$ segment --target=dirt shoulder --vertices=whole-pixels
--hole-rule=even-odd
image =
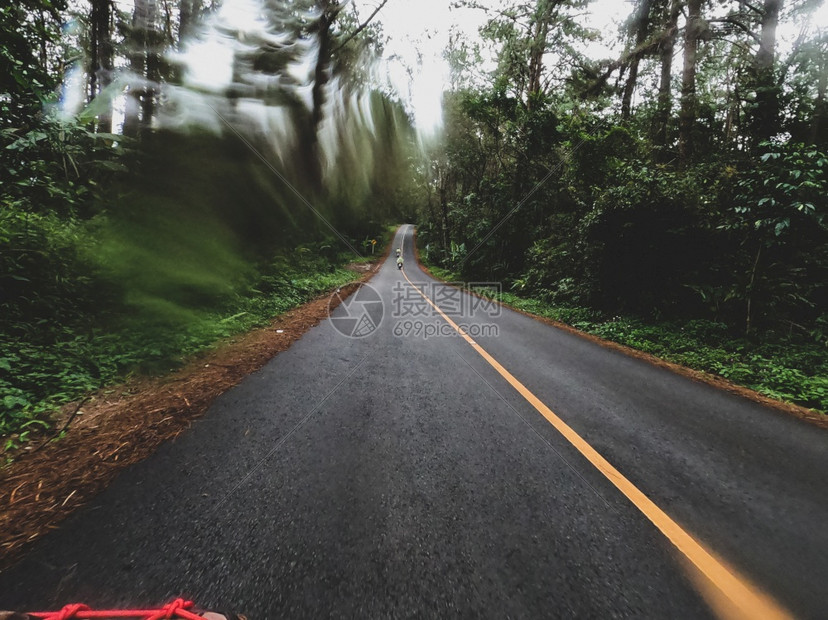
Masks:
[[[193,360],[174,374],[161,378],[138,378],[122,385],[101,390],[83,401],[63,407],[62,418],[72,422],[64,438],[35,450],[32,446],[18,454],[15,461],[0,474],[0,571],[18,558],[28,545],[59,524],[66,517],[107,486],[121,470],[149,456],[164,442],[174,439],[188,428],[192,421],[202,416],[217,397],[263,366],[277,354],[287,349],[307,331],[322,321],[339,301],[326,294],[277,318],[268,326],[231,339]],[[339,297],[345,298],[375,274],[382,262],[380,257],[376,263],[350,265],[355,274],[355,283],[343,287]]]

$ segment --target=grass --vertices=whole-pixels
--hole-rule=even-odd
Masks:
[[[448,282],[452,282],[458,280],[458,276],[453,272],[449,270],[443,268],[436,265],[427,264],[423,261],[424,264],[426,264],[429,271],[434,277]]]
[[[5,436],[5,449],[12,449],[24,443],[31,434],[51,427],[50,414],[62,405],[80,398],[92,391],[120,382],[135,374],[163,375],[181,366],[187,359],[226,338],[267,324],[275,317],[312,299],[356,279],[356,274],[344,266],[355,261],[353,255],[323,256],[306,248],[277,257],[270,264],[261,266],[258,278],[212,307],[164,308],[159,300],[151,310],[145,306],[89,318],[95,327],[55,323],[27,325],[25,330],[9,330],[0,336],[0,437]],[[380,257],[387,240],[382,240],[376,251]]]

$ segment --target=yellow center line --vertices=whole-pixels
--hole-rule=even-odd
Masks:
[[[717,557],[680,526],[529,390],[439,308],[425,293],[410,280],[403,268],[402,273],[407,281],[451,327],[550,423],[597,469],[645,515],[691,563],[699,571],[705,582],[697,584],[709,602],[722,617],[745,619],[780,620],[794,618],[791,614]]]

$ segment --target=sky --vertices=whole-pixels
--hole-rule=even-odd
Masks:
[[[381,70],[387,73],[390,83],[408,103],[420,131],[427,134],[437,131],[441,124],[441,98],[449,83],[449,69],[441,55],[448,45],[450,32],[454,30],[471,39],[475,39],[481,26],[485,24],[487,16],[483,10],[451,8],[450,0],[389,0],[375,18],[388,38]],[[232,48],[214,31],[208,31],[207,37],[191,48],[184,56],[190,84],[203,88],[222,88],[229,82]],[[258,0],[225,0],[215,19],[224,26],[252,30],[257,30]],[[627,16],[628,0],[596,0],[582,19],[594,27],[615,31],[617,23]],[[381,0],[352,0],[360,21],[364,21],[376,8]],[[609,51],[598,43],[589,50],[597,55],[609,55]],[[481,0],[486,4],[497,6],[501,4],[498,0]]]
[[[389,0],[377,16],[388,39],[385,56],[401,56],[415,73],[411,79],[402,66],[390,62],[389,71],[392,82],[403,93],[408,92],[418,127],[426,133],[437,130],[441,122],[441,98],[449,83],[449,69],[442,56],[449,43],[449,35],[453,28],[471,40],[477,37],[479,28],[485,24],[488,18],[484,11],[477,9],[452,9],[449,0]],[[629,0],[596,0],[583,15],[583,23],[614,35],[618,25],[626,18],[631,6]],[[353,0],[362,21],[377,7],[379,0]],[[587,49],[595,57],[613,55],[612,49],[600,43],[595,43]],[[481,0],[481,4],[497,7],[503,4],[497,0]]]
[[[441,96],[449,81],[448,67],[441,57],[448,44],[451,28],[457,29],[471,39],[476,38],[478,29],[487,19],[483,10],[463,9],[451,9],[449,0],[390,0],[377,16],[389,38],[385,56],[397,54],[419,69],[411,80],[399,67],[390,66],[392,80],[402,93],[408,89],[418,126],[427,132],[438,128],[441,120]],[[592,59],[616,58],[622,51],[617,39],[618,28],[634,9],[636,0],[594,0],[581,16],[581,23],[605,34],[601,41],[594,41],[582,49]],[[789,48],[799,32],[800,24],[787,24],[779,30],[779,51]],[[828,28],[828,0],[823,0],[822,6],[813,14],[810,25]],[[362,19],[375,9],[380,0],[353,0]],[[502,6],[500,0],[477,0],[482,4]]]
[[[408,104],[423,135],[438,131],[441,124],[441,98],[449,83],[449,69],[442,57],[453,29],[471,40],[477,38],[478,30],[488,20],[485,12],[479,9],[453,8],[451,0],[389,0],[376,17],[388,39],[380,72],[386,73],[390,82]],[[190,85],[222,92],[231,79],[234,48],[220,33],[223,27],[266,33],[267,27],[261,16],[261,0],[223,0],[218,13],[208,18],[215,26],[206,28],[203,39],[187,47],[181,58],[188,68],[187,79]],[[594,0],[581,16],[582,23],[605,33],[603,40],[591,43],[583,49],[592,58],[616,58],[621,51],[617,42],[618,27],[634,8],[635,0]],[[378,5],[381,0],[352,0],[360,21],[364,21]],[[78,83],[68,91],[74,91],[72,105],[64,105],[64,109],[81,106],[83,99],[83,76],[78,74],[72,78]],[[812,24],[828,28],[828,0],[814,14]],[[780,38],[792,41],[798,32],[798,26],[791,25],[780,32]],[[116,0],[120,8],[128,12],[131,8],[132,0]],[[500,0],[477,0],[481,4],[497,7],[502,6]],[[615,48],[608,45],[616,40]]]

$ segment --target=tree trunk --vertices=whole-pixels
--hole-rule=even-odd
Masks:
[[[729,146],[733,145],[734,131],[739,112],[739,99],[736,92],[736,87],[737,77],[731,77],[729,69],[726,84],[726,99],[724,105],[726,111],[725,115],[724,138],[725,143]]]
[[[639,61],[638,56],[632,59],[629,69],[629,75],[625,84],[622,96],[621,116],[623,121],[627,121],[631,118],[632,102],[632,96],[636,85],[638,74]]]
[[[89,101],[93,100],[112,83],[113,67],[112,20],[113,13],[112,6],[112,0],[92,0],[90,19],[90,63],[88,71],[89,77]],[[110,133],[112,129],[112,118],[111,103],[107,102],[103,111],[98,118],[97,128],[99,132]]]
[[[40,63],[44,70],[48,70],[49,66],[48,60],[47,39],[47,18],[46,13],[42,8],[39,12],[39,28],[43,34],[39,38]]]
[[[186,36],[189,34],[193,19],[193,8],[190,0],[181,0],[179,11],[178,38],[178,44],[179,50],[182,46],[182,43]]]
[[[311,121],[312,127],[312,135],[316,136],[322,119],[325,100],[325,88],[330,78],[330,70],[332,43],[330,31],[341,7],[329,0],[324,0],[318,4],[321,12],[317,25],[316,37],[318,42],[318,53],[317,60],[314,70],[314,81],[312,89],[312,104],[313,104]]]
[[[531,109],[534,96],[541,93],[541,79],[543,71],[543,59],[546,49],[550,18],[553,4],[551,0],[538,0],[534,18],[535,20],[530,47],[530,54],[528,70],[527,99],[527,109]]]
[[[147,81],[141,95],[141,106],[142,110],[141,125],[143,129],[148,129],[151,125],[155,113],[156,101],[161,75],[160,67],[161,57],[159,52],[160,42],[160,37],[156,27],[158,20],[158,8],[156,0],[145,0],[147,9],[147,19],[144,39],[145,43],[146,77]]]
[[[754,69],[756,93],[756,103],[755,134],[759,140],[766,140],[779,132],[779,92],[775,72],[775,54],[776,32],[783,0],[764,0],[761,24],[760,46],[754,59]]]
[[[697,108],[696,81],[696,69],[699,38],[704,26],[701,16],[702,0],[688,0],[688,13],[684,41],[684,57],[682,74],[681,105],[679,116],[679,159],[682,164],[688,163],[694,155],[694,143],[693,136],[696,124]]]
[[[130,69],[134,76],[128,90],[125,106],[124,135],[136,136],[140,131],[150,129],[155,112],[157,91],[161,76],[161,56],[159,52],[161,45],[161,38],[156,28],[158,17],[157,0],[134,0],[133,22],[129,40],[129,53]]]
[[[681,0],[671,0],[665,16],[664,33],[659,47],[661,71],[657,99],[657,111],[654,123],[655,144],[661,148],[662,154],[668,147],[668,129],[672,106],[672,65],[677,33],[677,22],[681,7]]]
[[[752,328],[752,315],[753,311],[752,307],[753,295],[753,290],[762,249],[761,244],[757,251],[753,264],[749,281],[746,292],[746,314],[745,331],[746,335],[750,335]]]
[[[142,86],[136,82],[145,78],[146,60],[146,46],[148,13],[147,0],[134,0],[133,17],[131,29],[128,39],[128,53],[130,70],[133,75],[132,82],[129,86],[125,103],[125,115],[123,129],[124,134],[130,136],[137,136],[140,125]]]
[[[179,12],[178,41],[178,47],[181,48],[183,41],[191,35],[194,26],[202,11],[202,0],[181,0]]]
[[[449,222],[447,200],[447,176],[442,167],[439,171],[439,198],[442,220],[442,224],[441,228],[443,247],[446,253],[450,248]]]
[[[826,93],[828,90],[828,59],[823,55],[820,60],[818,84],[817,85],[817,94],[811,126],[811,133],[810,140],[813,145],[825,146],[828,142],[828,102],[826,99]]]
[[[629,68],[629,75],[625,84],[622,96],[622,106],[621,111],[622,119],[626,121],[630,119],[632,107],[632,96],[636,86],[638,74],[640,58],[639,54],[633,54]],[[646,40],[649,31],[650,15],[652,4],[652,0],[640,0],[639,9],[636,16],[635,25],[635,49],[640,48]]]
[[[322,188],[322,165],[319,149],[319,130],[323,119],[326,100],[325,88],[330,79],[333,44],[332,27],[343,6],[334,0],[317,0],[316,7],[319,12],[319,16],[310,31],[317,41],[317,54],[311,90],[312,107],[308,116],[303,116],[302,124],[306,128],[301,142],[299,159],[309,190],[318,190]]]

